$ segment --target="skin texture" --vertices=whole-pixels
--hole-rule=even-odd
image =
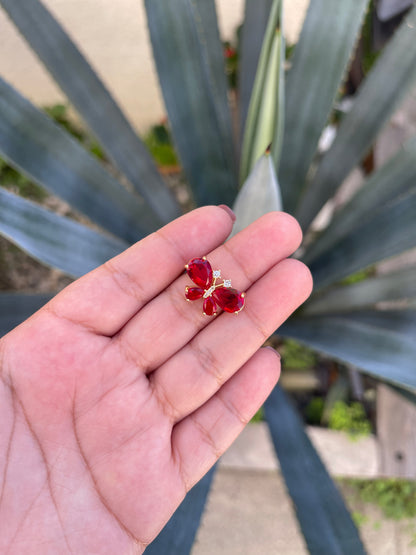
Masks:
[[[67,287],[48,304],[0,341],[0,552],[4,554],[141,554],[167,521],[185,495],[224,452],[265,400],[280,376],[279,356],[271,349],[261,347],[267,337],[309,296],[312,286],[311,274],[301,262],[288,258],[301,243],[301,231],[294,218],[282,213],[269,213],[223,245],[232,228],[232,219],[226,209],[211,206],[198,209],[178,219]],[[192,257],[204,255],[238,289],[246,292],[246,308],[238,314],[202,315],[202,301],[185,302],[184,287],[192,284],[182,269]]]

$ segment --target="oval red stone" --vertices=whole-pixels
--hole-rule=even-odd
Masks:
[[[215,303],[212,297],[208,297],[204,300],[203,307],[203,311],[206,315],[211,316],[216,314],[216,310],[217,308]]]
[[[188,263],[186,271],[191,280],[199,287],[206,289],[212,284],[213,280],[213,272],[210,263],[202,258],[194,258]]]
[[[225,311],[230,313],[239,312],[244,307],[245,299],[244,294],[235,289],[231,288],[219,288],[212,292],[212,296],[221,309]]]
[[[197,287],[186,287],[185,292],[185,297],[189,300],[191,301],[199,299],[203,296],[204,292],[204,289]]]

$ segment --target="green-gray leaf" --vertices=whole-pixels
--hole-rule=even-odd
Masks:
[[[307,189],[296,214],[303,228],[307,229],[319,210],[334,193],[356,164],[362,160],[375,139],[378,132],[388,120],[393,111],[409,89],[416,77],[416,5],[403,22],[359,90],[351,110],[343,119],[332,147],[324,157]]]
[[[159,217],[161,222],[167,222],[179,215],[179,207],[158,172],[147,150],[99,78],[57,21],[52,16],[39,0],[0,0],[1,4],[62,89],[97,137],[109,156]]]
[[[311,555],[364,555],[365,551],[356,528],[340,494],[305,431],[302,421],[282,389],[277,385],[265,404],[265,416],[268,423],[272,439],[286,484],[294,503],[297,517]]]
[[[0,337],[8,332],[33,314],[52,298],[52,294],[33,294],[11,293],[0,293]]]
[[[319,255],[327,250],[356,226],[361,225],[362,221],[372,217],[376,211],[388,202],[414,188],[416,181],[416,137],[411,137],[385,165],[373,173],[348,203],[336,212],[330,224],[306,251],[302,258],[305,263],[309,264]]]
[[[277,330],[279,335],[293,338],[317,350],[340,360],[354,365],[375,377],[410,390],[416,390],[416,311],[412,310],[400,311],[367,311],[348,313],[340,315],[325,315],[309,316],[292,318]]]
[[[251,96],[261,49],[265,32],[267,25],[273,0],[246,0],[245,5],[245,13],[243,25],[241,33],[241,41],[239,67],[239,104],[240,142],[242,142],[244,128]]]
[[[159,227],[161,221],[136,195],[132,195],[119,183],[88,153],[71,136],[58,126],[45,114],[36,108],[9,85],[0,78],[0,153],[13,165],[35,181],[63,199],[97,223],[117,235],[130,242],[136,241]]]
[[[338,3],[331,0],[315,0],[310,3],[300,38],[295,50],[291,68],[288,73],[286,91],[286,119],[281,165],[279,173],[285,210],[293,213],[296,208],[311,162],[316,151],[319,139],[330,112],[342,78],[344,74],[369,0],[344,0]]]
[[[70,219],[59,216],[5,190],[0,187],[0,234],[9,239],[31,255],[46,264],[55,267],[72,276],[78,277],[88,272],[122,251],[129,246],[126,242],[108,235],[93,230]]]
[[[156,0],[146,0],[145,3],[154,56],[174,138],[184,169],[187,174],[196,199],[199,204],[216,203],[225,203],[232,204],[237,191],[237,183],[231,120],[227,96],[227,87],[222,54],[222,47],[219,37],[214,0],[171,0],[167,3]]]
[[[245,126],[240,166],[240,181],[244,181],[253,168],[256,162],[270,144],[272,144],[273,152],[273,157],[277,163],[280,156],[283,129],[284,107],[283,103],[284,71],[284,40],[282,30],[282,0],[274,0],[265,34],[253,88]]]
[[[323,291],[309,300],[302,309],[302,314],[316,314],[347,311],[350,311],[372,306],[381,301],[392,301],[411,298],[416,298],[416,267],[404,268],[397,272],[366,279],[360,282],[349,285],[335,287]]]
[[[270,153],[266,152],[257,162],[240,191],[234,204],[233,209],[236,215],[236,221],[234,225],[232,234],[234,235],[268,212],[282,210],[280,191],[273,162]]]
[[[329,250],[316,258],[309,266],[314,278],[315,291],[338,281],[355,272],[379,261],[410,249],[416,245],[416,186],[412,191],[387,204],[373,215],[374,216],[340,240]]]

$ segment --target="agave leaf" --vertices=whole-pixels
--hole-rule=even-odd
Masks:
[[[386,21],[394,17],[399,14],[413,5],[413,0],[378,0],[376,7],[377,14],[378,18],[382,21]]]
[[[0,337],[8,332],[26,319],[45,304],[52,298],[52,294],[32,294],[10,293],[0,293]]]
[[[416,343],[414,339],[416,335],[416,310],[386,311],[373,310],[348,313],[337,315],[323,315],[296,317],[289,320],[277,331],[279,335],[291,337],[315,349],[340,360],[354,365],[375,377],[406,389],[416,390]]]
[[[357,555],[366,554],[358,532],[340,494],[305,431],[302,421],[282,389],[277,385],[265,404],[265,415],[287,487],[294,502],[294,506],[310,555],[352,554]]]
[[[62,89],[101,143],[108,155],[147,202],[161,222],[167,222],[179,215],[179,207],[158,172],[146,148],[134,131],[122,112],[101,81],[64,30],[39,0],[0,0],[1,4]]]
[[[274,0],[271,10],[260,56],[245,126],[241,158],[240,179],[243,182],[267,147],[272,143],[276,159],[280,156],[281,143],[283,132],[283,111],[282,107],[283,99],[283,77],[284,67],[282,61],[284,57],[284,41],[282,31],[282,0]]]
[[[303,229],[307,229],[314,218],[325,203],[334,193],[356,164],[362,160],[375,139],[377,134],[387,121],[416,78],[416,50],[415,46],[416,30],[416,6],[409,13],[361,86],[350,112],[344,116],[333,144],[322,160],[302,199],[297,215]]]
[[[228,104],[226,79],[217,23],[214,0],[173,0],[164,3],[157,0],[146,0],[145,3],[154,56],[175,142],[185,171],[188,177],[196,199],[199,204],[216,203],[232,203],[237,191],[237,184],[231,118]]]
[[[157,537],[145,550],[146,555],[160,555],[164,554],[175,555],[189,555],[191,551],[194,540],[210,488],[212,480],[216,469],[216,465],[188,492],[184,500],[164,528]]]
[[[412,137],[402,147],[386,164],[372,174],[363,186],[353,197],[350,201],[337,212],[330,224],[310,247],[306,251],[302,258],[305,263],[309,264],[319,255],[326,251],[342,237],[367,218],[373,215],[375,211],[394,198],[407,192],[414,188],[416,181],[416,137]]]
[[[100,225],[129,242],[133,242],[159,227],[161,221],[136,195],[132,195],[119,183],[89,154],[67,133],[60,128],[45,114],[37,109],[9,85],[0,78],[0,153],[16,167],[32,179],[66,201]]]
[[[249,170],[250,172],[257,160],[261,157],[268,145],[272,143],[274,133],[276,100],[276,85],[279,81],[278,75],[279,71],[280,48],[281,42],[281,32],[276,30],[270,49],[270,55],[266,69],[266,73],[262,91],[262,99],[257,114],[256,130],[253,133],[252,149],[249,158]],[[243,159],[244,157],[244,148],[243,150]]]
[[[416,245],[416,187],[410,192],[387,204],[373,215],[374,216],[340,240],[328,251],[317,257],[309,266],[314,277],[315,291],[340,280],[345,277],[357,271],[381,260],[410,249]]]
[[[322,130],[327,120],[346,68],[364,16],[368,0],[344,0],[340,3],[329,0],[315,0],[310,2],[304,25],[294,53],[292,65],[287,77],[285,126],[281,166],[279,173],[285,210],[293,213],[299,200],[311,162],[315,153]]]
[[[278,65],[277,84],[275,87],[276,110],[275,115],[275,124],[271,147],[272,158],[277,172],[279,171],[283,143],[285,124],[285,73],[286,45],[284,35],[281,28],[280,31],[276,34],[279,42],[279,56]],[[283,8],[283,0],[281,0],[281,11]],[[281,14],[281,24],[283,24],[283,17]]]
[[[245,13],[241,36],[240,58],[239,65],[239,100],[240,122],[240,141],[242,142],[244,129],[254,82],[264,36],[269,18],[273,0],[246,0],[245,5]]]
[[[355,310],[371,306],[381,301],[391,301],[409,298],[416,298],[416,267],[404,268],[397,272],[366,279],[360,282],[350,285],[340,286],[325,290],[310,299],[302,309],[302,314],[313,314],[330,313]]]
[[[239,192],[234,205],[233,210],[236,215],[236,221],[234,225],[232,235],[234,235],[268,212],[282,210],[282,206],[279,186],[270,153],[268,150],[257,162],[249,176]]]
[[[57,215],[31,202],[0,188],[0,234],[12,241],[35,258],[48,265],[55,267],[72,276],[78,277],[93,269],[129,246],[126,242],[114,237],[93,230],[72,220]]]

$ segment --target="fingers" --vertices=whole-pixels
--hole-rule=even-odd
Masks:
[[[172,435],[172,451],[182,475],[187,491],[191,488],[208,470],[219,458],[242,430],[265,400],[277,382],[280,372],[280,361],[273,349],[266,348],[259,351],[204,405],[174,427]]]
[[[274,267],[246,292],[246,307],[238,316],[228,315],[223,318],[218,318],[200,332],[180,351],[149,376],[150,382],[155,394],[166,406],[172,421],[177,422],[205,403],[261,346],[264,342],[309,295],[313,286],[309,270],[299,260],[287,259]]]
[[[231,232],[233,222],[228,212],[220,207],[208,206],[193,211],[167,225],[157,232],[150,235],[98,268],[72,284],[50,302],[48,306],[52,311],[67,319],[78,323],[100,334],[112,336],[144,305],[172,282],[183,271],[184,263],[201,252],[208,252],[223,242]]]
[[[202,328],[213,323],[215,319],[202,314],[202,301],[187,302],[184,296],[185,286],[191,284],[189,277],[185,275],[179,278],[165,291],[147,305],[120,331],[111,348],[121,349],[128,360],[135,360],[140,368],[148,372],[156,368],[174,354]],[[213,268],[221,270],[222,278],[231,278],[233,287],[244,291],[278,262],[290,255],[298,248],[301,240],[301,231],[295,219],[286,214],[275,212],[264,216],[211,253],[199,251],[198,256],[206,255]],[[233,322],[244,314],[244,310],[237,316],[227,314],[219,316]],[[252,302],[247,299],[246,306]],[[157,348],[153,348],[157,340]]]

